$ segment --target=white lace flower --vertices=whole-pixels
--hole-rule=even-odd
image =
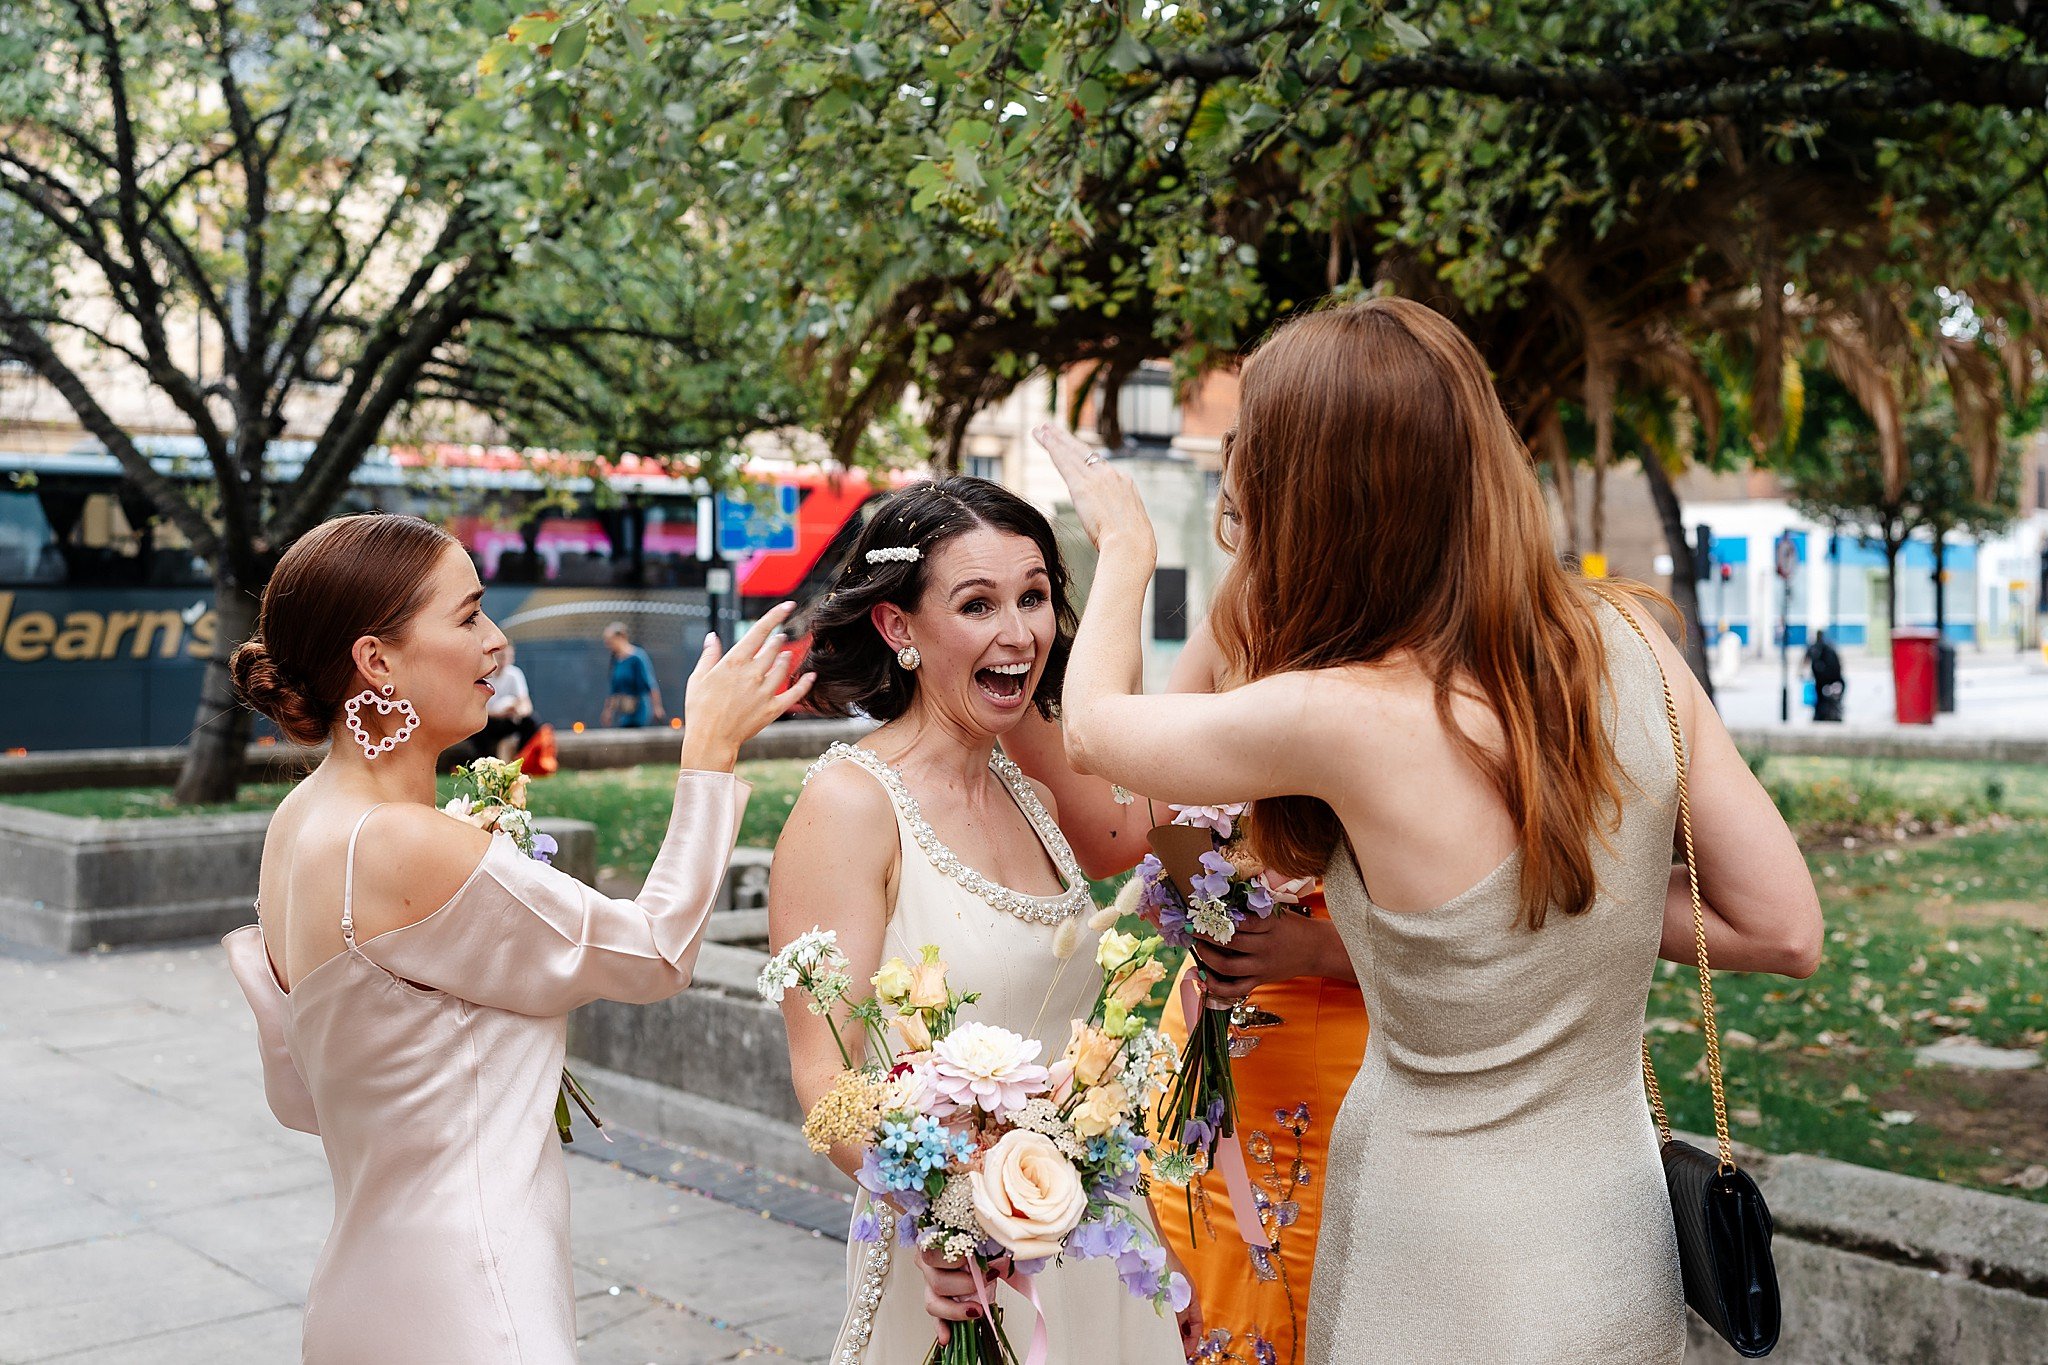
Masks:
[[[798,984],[798,974],[792,965],[779,956],[769,960],[762,969],[757,982],[757,990],[764,999],[773,1004],[781,1004],[787,989]]]
[[[1226,906],[1220,901],[1209,899],[1199,899],[1192,902],[1189,918],[1190,926],[1195,933],[1220,945],[1229,943],[1236,933],[1236,926]]]

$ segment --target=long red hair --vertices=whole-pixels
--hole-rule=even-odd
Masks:
[[[1215,633],[1235,681],[1409,655],[1434,682],[1437,714],[1459,748],[1490,778],[1513,817],[1521,844],[1521,920],[1539,928],[1552,907],[1581,914],[1597,895],[1591,842],[1611,829],[1620,807],[1620,770],[1599,712],[1607,661],[1589,593],[1561,566],[1531,458],[1506,417],[1478,351],[1445,317],[1414,301],[1381,296],[1315,312],[1279,328],[1255,353],[1243,373],[1238,424],[1224,457],[1240,528],[1212,609]],[[1312,797],[1285,797],[1258,801],[1248,817],[1251,846],[1268,865],[1292,875],[1319,874],[1343,832],[1331,808]],[[1454,718],[1455,697],[1483,699],[1498,719],[1501,741],[1492,748],[1469,735]]]

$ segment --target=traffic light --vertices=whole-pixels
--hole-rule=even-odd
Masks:
[[[1696,579],[1707,582],[1712,576],[1712,559],[1713,535],[1709,525],[1702,523],[1695,527],[1694,538],[1693,565]]]

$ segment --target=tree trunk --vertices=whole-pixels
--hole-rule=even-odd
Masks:
[[[1683,524],[1681,506],[1673,486],[1658,457],[1645,448],[1640,459],[1665,536],[1672,563],[1671,596],[1681,615],[1686,659],[1710,700],[1715,696],[1708,666],[1694,555]]]
[[[251,714],[234,693],[228,662],[237,646],[253,635],[259,603],[257,598],[224,575],[216,577],[215,594],[216,628],[213,653],[206,667],[188,755],[176,783],[172,799],[180,805],[231,801],[236,793],[250,732]]]

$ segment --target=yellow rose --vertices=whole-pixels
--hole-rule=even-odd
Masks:
[[[1112,1083],[1087,1090],[1080,1102],[1068,1117],[1076,1133],[1083,1137],[1101,1136],[1121,1121],[1128,1104],[1128,1097],[1120,1084]]]
[[[1129,1009],[1134,1009],[1148,998],[1154,988],[1165,976],[1165,968],[1155,960],[1147,960],[1119,981],[1111,992],[1111,998]]]
[[[1074,1060],[1073,1078],[1083,1088],[1095,1085],[1109,1070],[1121,1046],[1120,1041],[1101,1030],[1088,1026],[1077,1021],[1066,1054]]]
[[[939,957],[937,948],[927,946],[923,951],[920,961],[912,970],[907,1002],[913,1009],[942,1008],[949,1002],[949,993],[945,978],[947,966]]]
[[[922,1015],[915,1012],[896,1015],[891,1022],[903,1044],[906,1052],[915,1053],[930,1050],[933,1044],[932,1036]]]
[[[1087,1212],[1087,1198],[1078,1173],[1047,1136],[1017,1128],[1006,1133],[984,1155],[980,1167],[968,1173],[973,1207],[985,1231],[1020,1260],[1037,1260],[1057,1255],[1066,1236]]]
[[[879,999],[885,1003],[895,1005],[902,1003],[909,995],[912,983],[912,973],[910,968],[900,957],[891,957],[870,980],[875,988]]]
[[[1098,945],[1095,962],[1105,971],[1114,969],[1129,960],[1138,950],[1139,942],[1136,936],[1112,929],[1103,935]]]

